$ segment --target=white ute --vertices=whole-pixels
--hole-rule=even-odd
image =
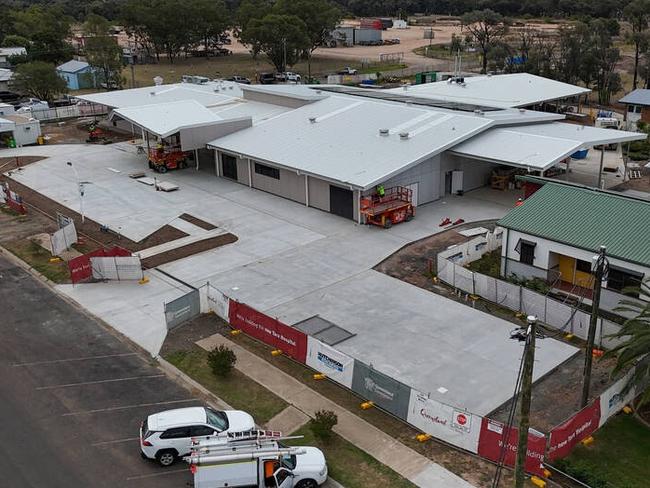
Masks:
[[[194,488],[235,488],[239,487],[254,488],[315,488],[326,482],[328,474],[327,466],[323,452],[314,447],[294,447],[284,446],[280,441],[299,437],[282,437],[281,432],[251,430],[250,432],[221,434],[209,439],[200,439],[193,442],[191,454],[184,458],[190,465],[194,478]]]
[[[246,412],[235,410],[220,411],[207,407],[190,407],[164,411],[150,415],[142,423],[140,431],[140,444],[142,457],[157,460],[161,466],[171,466],[178,457],[184,456],[190,453],[193,440],[210,437],[225,432],[236,432],[249,431],[255,427],[253,418]]]

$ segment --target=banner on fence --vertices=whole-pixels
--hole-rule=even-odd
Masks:
[[[231,300],[229,306],[229,321],[232,326],[276,348],[281,350],[293,358],[305,364],[307,350],[307,336],[302,332],[284,324],[275,319],[257,311],[245,304]]]
[[[57,224],[59,229],[63,228],[68,225],[74,222],[72,218],[57,212],[56,215]]]
[[[352,390],[364,398],[373,402],[380,407],[386,410],[401,419],[406,420],[408,416],[409,403],[410,399],[410,387],[376,370],[355,359],[352,384]]]
[[[206,285],[207,293],[207,298],[208,306],[209,310],[214,312],[218,316],[224,320],[229,321],[229,298],[217,289],[213,287],[209,283]]]
[[[599,428],[606,423],[608,419],[617,413],[628,403],[635,397],[635,388],[631,387],[628,391],[624,393],[627,383],[634,373],[634,370],[631,370],[622,378],[617,381],[601,394],[599,398],[600,402],[600,417]]]
[[[548,458],[552,461],[563,458],[569,455],[570,451],[582,440],[588,437],[599,428],[599,423],[601,415],[600,408],[600,399],[596,399],[593,403],[575,414],[569,419],[552,429],[550,433],[550,439],[548,451]]]
[[[436,401],[415,389],[411,389],[409,408],[407,419],[408,423],[437,438],[474,453],[478,452],[479,437],[481,429],[481,417]]]
[[[51,235],[50,239],[51,241],[52,255],[56,257],[71,247],[71,245],[77,242],[78,238],[74,222],[70,222],[69,224],[61,228]]]
[[[499,461],[501,451],[505,442],[505,464],[514,467],[518,442],[518,428],[511,428],[504,436],[505,426],[503,423],[484,418],[482,420],[478,448],[478,455],[495,462]],[[527,472],[537,475],[543,476],[543,469],[542,464],[544,460],[544,455],[546,447],[546,437],[542,434],[529,429],[528,440],[528,444],[525,468]]]
[[[307,337],[307,349],[306,364],[312,368],[320,372],[325,374],[330,378],[348,388],[352,388],[352,384],[354,365],[354,359],[311,336]]]
[[[141,280],[144,276],[140,258],[136,256],[117,256],[113,257],[90,257],[92,276],[94,279],[105,280]]]
[[[110,249],[99,249],[77,257],[70,260],[68,264],[71,276],[71,280],[73,284],[88,280],[92,278],[92,268],[90,259],[93,257],[131,256],[131,252],[118,246],[116,246]]]
[[[182,296],[170,302],[164,304],[165,317],[168,330],[170,330],[200,315],[200,298],[198,289],[194,289]]]
[[[0,184],[0,203],[5,203],[7,198],[6,195],[4,185]]]
[[[19,195],[11,190],[6,183],[1,185],[2,187],[2,193],[5,203],[12,209],[18,213],[22,214],[26,214],[27,212],[22,199]]]

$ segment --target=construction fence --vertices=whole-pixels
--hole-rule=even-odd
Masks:
[[[586,341],[591,315],[573,306],[554,299],[523,286],[468,270],[463,265],[480,258],[484,253],[497,249],[501,240],[498,234],[489,233],[486,237],[479,237],[439,253],[437,257],[437,276],[439,280],[469,295],[479,296],[488,301],[513,311],[535,316],[543,323],[559,331],[572,334]],[[608,336],[618,331],[621,327],[614,322],[599,318],[597,324],[596,343],[599,348],[611,348],[621,342]]]
[[[8,183],[0,183],[0,203],[4,203],[16,212],[23,215],[27,213],[26,208],[21,197],[10,189]]]
[[[31,110],[30,116],[41,121],[52,121],[72,118],[102,116],[108,114],[108,107],[104,105],[91,103],[81,103],[79,104],[61,107],[56,107],[45,109],[41,109]]]

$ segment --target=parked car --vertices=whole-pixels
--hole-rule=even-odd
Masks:
[[[276,81],[300,82],[301,80],[301,75],[297,73],[293,72],[279,72],[275,74]]]
[[[179,456],[190,454],[191,439],[211,436],[224,432],[239,432],[252,430],[255,426],[254,420],[248,413],[236,410],[218,411],[208,407],[190,407],[170,410],[149,415],[142,423],[140,431],[140,443],[142,458],[154,459],[162,466],[171,466]]]
[[[236,75],[227,79],[227,81],[231,81],[242,84],[251,84],[251,81],[247,78],[242,76]]]
[[[358,70],[347,66],[338,72],[339,75],[356,75],[358,72]]]
[[[276,79],[275,74],[273,73],[261,73],[259,76],[259,83],[262,84],[271,84],[275,83]]]
[[[232,51],[228,49],[220,47],[218,47],[214,49],[214,55],[217,56],[225,56],[232,55]]]

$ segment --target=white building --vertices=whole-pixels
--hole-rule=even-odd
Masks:
[[[0,68],[5,68],[10,67],[10,57],[15,56],[25,55],[28,53],[24,47],[0,47]]]
[[[10,82],[13,76],[13,72],[11,70],[4,68],[0,68],[0,91],[8,91]]]
[[[362,196],[374,193],[378,184],[387,187],[398,185],[412,188],[414,205],[421,205],[442,198],[447,194],[469,191],[486,185],[493,170],[502,165],[540,172],[549,169],[579,149],[602,143],[644,139],[644,134],[576,126],[559,122],[565,116],[515,108],[584,93],[585,89],[525,74],[473,78],[471,83],[444,82],[394,90],[372,90],[339,86],[269,85],[244,86],[226,82],[185,83],[79,96],[83,99],[113,107],[112,119],[114,124],[143,135],[145,142],[162,141],[192,153],[198,169],[317,208],[359,221]]]
[[[15,113],[14,107],[9,104],[0,104],[0,144],[4,146],[10,146],[13,139],[17,148],[25,145],[36,144],[39,136],[41,136],[40,122],[36,119]]]

